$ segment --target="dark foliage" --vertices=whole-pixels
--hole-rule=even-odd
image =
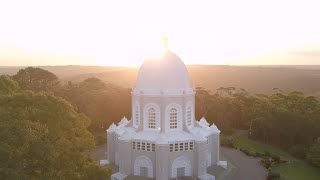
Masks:
[[[13,77],[21,82],[18,83],[8,76],[0,76],[0,179],[18,179],[73,179],[77,180],[88,179],[108,179],[110,176],[110,170],[99,166],[95,161],[90,158],[88,154],[94,147],[94,140],[88,129],[91,123],[89,119],[82,112],[77,112],[71,104],[62,98],[53,95],[52,91],[57,90],[59,82],[52,73],[36,68],[27,68]],[[40,93],[31,92],[33,91],[44,91]],[[24,88],[18,87],[20,83]]]
[[[109,84],[103,83],[100,79],[94,78],[89,78],[79,83],[74,83],[70,82],[55,92],[56,95],[62,97],[68,101],[80,112],[84,113],[90,118],[92,122],[89,128],[90,131],[96,134],[101,134],[99,133],[105,132],[106,128],[113,122],[118,122],[123,116],[127,116],[129,120],[130,119],[129,115],[131,114],[131,96],[130,89],[122,88]]]
[[[248,130],[250,138],[269,144],[275,145],[287,151],[297,158],[305,158],[308,152],[309,161],[317,166],[320,157],[317,153],[317,144],[313,141],[320,136],[320,103],[314,96],[306,96],[300,92],[291,92],[287,94],[282,93],[276,88],[274,94],[268,95],[259,94],[257,95],[249,95],[245,90],[229,87],[227,88],[219,88],[216,93],[211,93],[202,88],[197,88],[196,100],[197,106],[196,112],[197,118],[205,115],[209,123],[215,123],[223,132],[227,132],[231,129],[243,129]],[[232,146],[230,140],[226,139],[222,139],[221,143],[226,146]],[[246,151],[242,151],[250,156],[259,156],[261,155]]]
[[[266,180],[280,180],[281,178],[279,173],[275,172],[269,172],[268,176]]]
[[[12,79],[12,78],[6,75],[1,75],[0,78],[0,96],[2,93],[2,95],[15,93],[15,92],[19,91],[20,87],[19,87],[18,83],[13,80]]]
[[[221,141],[220,142],[222,146],[233,148],[234,147],[232,138],[228,137],[221,137]]]
[[[59,81],[58,77],[54,74],[46,70],[39,68],[30,67],[23,69],[19,70],[17,74],[13,76],[13,78],[19,85],[21,89],[26,90],[30,90],[34,92],[47,91],[54,91],[59,85]]]
[[[307,148],[300,145],[301,146],[293,146],[288,149],[288,152],[295,157],[299,158],[303,158],[301,159],[305,158],[308,150]]]
[[[307,153],[307,158],[309,161],[310,162],[314,165],[318,167],[320,167],[320,138],[318,138],[310,148],[310,150],[308,154]]]
[[[4,109],[10,114],[0,114],[3,122],[0,126],[4,127],[0,138],[12,136],[5,130],[11,128],[14,135],[12,141],[17,137],[23,135],[27,137],[29,132],[25,132],[28,128],[40,137],[33,142],[26,139],[25,144],[34,144],[34,149],[28,150],[32,152],[44,148],[43,151],[49,153],[51,146],[46,140],[50,128],[55,129],[59,127],[62,132],[51,138],[57,138],[64,133],[76,135],[76,140],[86,142],[92,149],[93,141],[88,139],[89,135],[84,137],[73,131],[67,130],[81,127],[84,134],[86,129],[95,135],[96,144],[105,143],[104,132],[111,122],[117,122],[124,115],[130,119],[131,109],[131,98],[130,89],[108,84],[97,78],[88,77],[81,82],[70,82],[62,86],[57,76],[48,71],[38,68],[30,67],[19,71],[14,77],[0,76],[0,95],[3,99],[3,106],[10,101],[10,97],[16,99],[17,106],[11,107],[14,109]],[[319,148],[320,140],[315,141],[320,135],[320,103],[314,96],[307,96],[300,92],[283,93],[280,89],[274,88],[274,94],[249,94],[246,90],[233,87],[222,87],[213,93],[199,86],[196,90],[196,120],[205,116],[209,123],[214,123],[224,132],[232,134],[233,129],[242,130],[248,130],[249,137],[266,143],[278,146],[288,151],[296,157],[303,158],[307,155],[307,159],[314,165],[319,166]],[[82,153],[90,147],[83,147],[74,142],[75,149],[80,148],[79,153],[70,158],[78,159],[91,165],[81,167],[89,169],[96,169]],[[0,162],[7,162],[10,154],[8,144],[1,144],[0,149]],[[250,156],[269,157],[264,160],[267,165],[281,161],[278,157],[271,158],[267,153],[259,154],[243,151]],[[3,166],[0,172],[5,172],[12,177],[23,179],[24,175],[18,173],[13,169]],[[226,146],[233,147],[232,139],[222,139],[221,143]],[[35,94],[25,90],[36,92],[44,91],[53,93],[49,94]],[[38,100],[43,102],[42,107],[33,105]],[[63,156],[58,156],[63,160],[72,161]],[[13,114],[19,117],[3,118]],[[66,112],[63,116],[55,117],[60,113]],[[70,122],[66,121],[72,115],[71,119],[77,117]],[[39,163],[50,162],[50,157],[44,161]],[[117,81],[112,75],[112,82]],[[69,122],[63,125],[59,126],[62,122]],[[57,122],[51,121],[58,118]],[[75,140],[71,135],[70,140]],[[79,172],[79,178],[83,175]],[[41,152],[35,154],[40,156]],[[42,173],[36,171],[33,173]],[[38,164],[34,166],[42,166]]]
[[[18,93],[10,95],[0,95],[0,179],[89,179],[96,177],[103,180],[109,176],[109,171],[98,166],[96,162],[89,158],[87,154],[94,146],[93,136],[86,130],[90,123],[89,119],[85,116],[76,112],[71,104],[64,100],[47,93],[35,93],[29,92]]]

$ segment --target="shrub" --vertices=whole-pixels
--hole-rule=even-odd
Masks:
[[[288,149],[289,153],[295,157],[300,158],[305,158],[306,156],[307,150],[308,149],[302,146],[293,146]]]
[[[229,137],[222,137],[221,140],[221,145],[224,146],[233,148],[234,147],[233,143],[233,139]]]
[[[268,180],[273,180],[280,179],[280,174],[276,172],[269,172],[267,179]]]
[[[272,163],[269,158],[264,158],[259,162],[261,162],[263,166],[267,169],[269,169],[272,164]]]
[[[233,135],[234,134],[234,130],[230,129],[225,129],[224,131],[223,129],[223,134],[226,135]]]
[[[271,160],[277,163],[280,163],[280,156],[272,156],[271,158],[273,159]]]
[[[95,137],[95,142],[96,146],[98,146],[102,145],[106,143],[106,137],[101,136],[100,134],[99,136]]]
[[[240,152],[241,150],[244,154],[249,155],[249,151],[245,149],[241,149],[240,147]]]
[[[317,167],[320,167],[320,136],[311,147],[307,155],[307,158],[310,163]]]
[[[270,153],[267,151],[266,151],[262,153],[260,152],[255,152],[255,157],[270,157]]]
[[[248,155],[253,157],[257,157],[256,154],[256,152],[249,150],[248,153]]]
[[[282,163],[287,163],[289,161],[281,159],[280,158],[279,164]]]
[[[269,157],[270,157],[270,152],[268,151],[264,151],[264,156]]]
[[[257,157],[258,157],[257,153],[253,151],[245,149],[240,149],[242,148],[238,149],[248,156]]]
[[[263,157],[265,155],[262,153],[256,152],[255,155],[255,157]]]

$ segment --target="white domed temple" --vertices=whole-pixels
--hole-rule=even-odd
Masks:
[[[152,178],[158,180],[165,180],[183,177],[197,177],[204,180],[214,179],[214,176],[207,174],[207,167],[219,164],[220,132],[214,124],[210,125],[203,117],[200,121],[195,121],[195,90],[190,87],[188,72],[184,64],[178,56],[167,50],[161,56],[154,58],[146,59],[140,69],[136,86],[132,91],[132,117],[129,121],[124,117],[117,125],[112,124],[107,131],[107,150],[108,162],[119,167],[119,172],[112,175],[112,180],[121,180],[125,178],[129,175],[143,176]]]

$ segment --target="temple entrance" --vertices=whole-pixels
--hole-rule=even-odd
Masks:
[[[172,173],[171,178],[180,178],[188,176],[191,176],[191,164],[190,160],[186,157],[182,156],[177,158],[173,161],[171,171]]]
[[[140,166],[140,176],[147,177],[148,177],[148,169],[149,168],[145,167]]]
[[[142,156],[138,156],[140,157],[137,157],[134,163],[134,175],[146,177],[153,177],[153,166],[152,162],[149,158]]]
[[[177,176],[178,178],[183,177],[185,177],[185,167],[180,167],[178,168],[177,169]]]

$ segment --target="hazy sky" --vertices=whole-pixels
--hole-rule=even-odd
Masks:
[[[139,0],[115,1],[105,0],[98,1],[90,0],[84,1],[76,0],[72,1],[68,0],[1,0],[0,5],[0,65],[64,65],[68,64],[91,65],[140,65],[144,56],[155,54],[162,47],[161,40],[162,35],[166,34],[169,40],[169,47],[181,57],[186,64],[232,64],[236,65],[257,64],[320,64],[320,0],[213,0],[207,1],[175,0],[165,1]]]

